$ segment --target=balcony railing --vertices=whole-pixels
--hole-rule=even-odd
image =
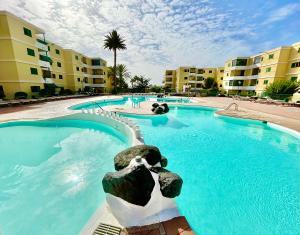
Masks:
[[[254,80],[258,79],[258,75],[252,75],[250,76],[233,76],[225,78],[224,77],[224,81],[239,80]]]
[[[224,86],[224,89],[229,90],[251,90],[251,91],[255,90],[256,86]]]
[[[51,63],[52,63],[52,60],[49,56],[43,55],[40,54],[39,57],[40,60],[45,61]]]
[[[48,51],[48,46],[45,44],[37,40],[35,46],[36,44],[36,47],[40,50],[44,51]]]
[[[39,63],[40,67],[49,68],[51,68],[50,63],[51,62],[40,60],[39,59]]]

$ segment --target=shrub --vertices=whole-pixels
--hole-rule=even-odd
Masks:
[[[273,99],[280,99],[284,100],[284,99],[289,97],[292,96],[293,93],[295,93],[297,88],[299,87],[300,83],[295,81],[287,80],[279,80],[275,81],[268,86],[266,87],[265,91],[266,95],[270,96]]]
[[[204,82],[204,87],[207,89],[215,88],[217,87],[217,83],[215,78],[209,77],[205,79]]]
[[[28,95],[26,92],[18,91],[20,92],[16,92],[15,95],[15,99],[25,99],[29,96]]]
[[[64,89],[60,91],[60,95],[72,95],[73,94],[72,90],[68,89]]]

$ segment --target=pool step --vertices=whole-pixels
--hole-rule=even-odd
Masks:
[[[122,230],[121,228],[114,226],[102,223],[96,228],[96,229],[93,234],[94,235],[120,235],[120,234]]]

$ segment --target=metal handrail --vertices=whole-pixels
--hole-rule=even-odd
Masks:
[[[225,108],[225,110],[229,110],[231,107],[232,106],[234,105],[235,107],[235,111],[238,111],[238,104],[234,102],[230,104]]]
[[[95,103],[101,110],[105,111],[98,103],[94,101],[93,103]]]

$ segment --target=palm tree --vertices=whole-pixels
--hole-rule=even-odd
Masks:
[[[117,78],[115,86],[122,89],[128,87],[128,86],[126,82],[127,79],[130,78],[130,74],[125,64],[120,64],[115,67],[109,67],[108,74],[109,77],[116,75],[116,79]]]
[[[105,36],[104,43],[104,48],[107,49],[112,50],[114,54],[114,60],[113,79],[115,85],[116,83],[117,69],[116,69],[117,51],[118,50],[125,50],[126,48],[125,39],[124,39],[120,36],[116,30],[114,30]]]

